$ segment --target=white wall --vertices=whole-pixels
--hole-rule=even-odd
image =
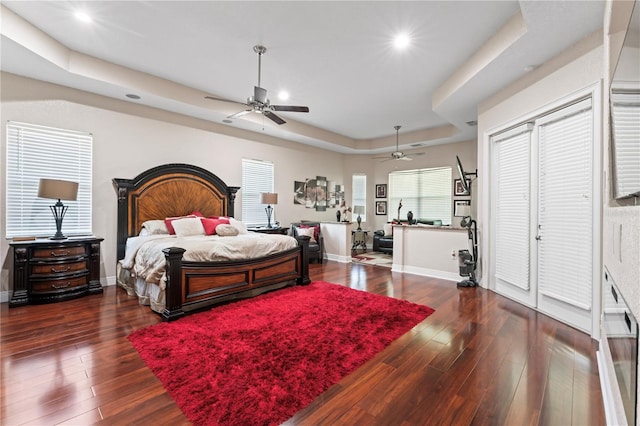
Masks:
[[[89,132],[94,136],[93,169],[93,234],[103,237],[101,278],[104,284],[115,277],[116,251],[116,193],[112,184],[112,178],[132,178],[144,170],[164,163],[189,163],[205,168],[216,174],[229,185],[241,186],[241,158],[250,158],[271,161],[275,164],[275,190],[279,195],[279,204],[274,207],[277,220],[285,224],[303,219],[314,220],[335,220],[335,211],[318,212],[293,203],[294,181],[321,175],[339,182],[343,181],[343,155],[268,137],[263,140],[250,140],[244,137],[218,133],[227,127],[131,104],[8,74],[2,74],[1,88],[2,102],[0,111],[3,123],[11,120]],[[9,290],[8,273],[12,260],[8,255],[8,242],[3,236],[0,240],[0,255],[2,259],[1,291]],[[6,177],[3,171],[0,178],[1,233],[5,230]],[[5,164],[6,134],[3,130],[0,163]],[[236,201],[236,217],[241,217],[241,191]]]

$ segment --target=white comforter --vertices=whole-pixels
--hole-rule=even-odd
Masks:
[[[120,261],[122,267],[134,272],[135,276],[149,283],[159,284],[164,288],[165,258],[162,249],[172,247],[179,247],[186,250],[182,260],[199,262],[216,261],[241,260],[262,257],[296,247],[298,242],[292,237],[283,235],[267,234],[251,232],[234,236],[201,236],[179,237],[172,235],[155,235],[132,237],[128,238],[126,246],[125,258]]]

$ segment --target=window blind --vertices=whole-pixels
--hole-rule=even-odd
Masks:
[[[265,210],[266,206],[261,203],[261,193],[274,193],[274,163],[259,160],[243,159],[242,162],[242,221],[249,226],[266,226],[268,222],[267,215]],[[276,220],[275,206],[271,206],[275,208],[271,220],[273,224]]]
[[[419,169],[391,172],[389,176],[389,192],[388,221],[396,219],[398,215],[398,207],[401,199],[403,206],[400,211],[401,219],[406,220],[408,210],[412,212],[415,219],[440,219],[443,225],[450,225],[452,212],[452,170],[449,166],[439,168]]]
[[[358,205],[364,207],[365,212],[360,214],[361,220],[366,223],[366,175],[360,174],[354,174],[352,177],[352,206],[354,207]],[[353,218],[357,217],[357,214],[352,214]]]
[[[495,229],[495,277],[524,290],[530,290],[530,196],[530,163],[531,125],[523,125],[509,132],[492,138],[493,146],[495,170],[494,174],[495,190],[493,221]]]
[[[55,221],[49,206],[55,204],[56,200],[37,198],[39,183],[41,178],[73,181],[79,183],[77,201],[62,201],[68,208],[63,223],[62,232],[66,235],[92,234],[92,135],[88,133],[16,122],[7,122],[6,205],[6,237],[31,236],[52,236],[56,230]]]
[[[616,176],[615,184],[616,188],[616,196],[623,196],[637,193],[640,188],[640,137],[640,92],[636,91],[632,92],[618,92],[614,91],[611,96],[612,106],[612,127],[615,151],[614,149]]]
[[[540,290],[543,294],[584,309],[590,309],[592,298],[592,183],[591,164],[593,160],[592,146],[593,136],[593,122],[590,98],[576,104],[550,115],[539,123],[540,170],[539,207],[539,223],[541,239],[539,243],[539,262],[538,269]]]

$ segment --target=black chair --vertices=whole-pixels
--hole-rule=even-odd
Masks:
[[[316,259],[321,264],[323,263],[324,249],[324,245],[320,222],[301,221],[303,222],[295,222],[290,225],[289,235],[294,237],[298,236],[298,230],[301,228],[309,228],[314,230],[314,235],[315,243],[312,239],[309,243],[309,260]]]

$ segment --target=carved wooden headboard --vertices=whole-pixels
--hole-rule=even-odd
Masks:
[[[166,164],[144,171],[133,179],[124,179],[114,178],[113,183],[116,189],[118,198],[117,219],[117,260],[124,258],[127,237],[138,235],[144,222],[148,220],[187,215],[196,210],[207,216],[234,216],[234,207],[235,195],[239,188],[227,186],[222,180],[212,173],[200,167],[184,164]]]

